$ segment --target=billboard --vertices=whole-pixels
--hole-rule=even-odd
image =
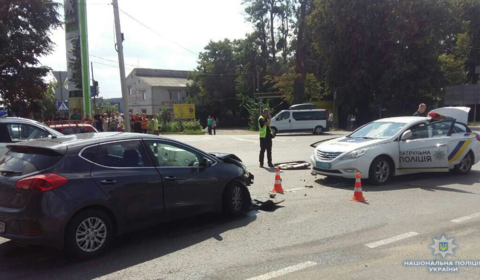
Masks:
[[[181,119],[195,119],[195,104],[173,104],[174,116],[174,117],[176,120]]]
[[[68,94],[68,98],[82,98],[82,108],[79,108],[82,114],[91,114],[90,101],[91,97],[90,92],[89,62],[88,47],[87,17],[86,10],[86,0],[64,0],[65,16],[65,32],[67,56]]]

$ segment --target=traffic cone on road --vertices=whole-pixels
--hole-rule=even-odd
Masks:
[[[368,200],[363,197],[363,195],[361,181],[360,177],[360,173],[357,173],[356,178],[356,180],[354,188],[354,194],[350,199],[350,201],[364,202]]]
[[[276,172],[274,188],[269,192],[274,193],[279,193],[283,194],[284,192],[281,182],[282,180],[280,176],[280,168],[278,167],[276,167]]]

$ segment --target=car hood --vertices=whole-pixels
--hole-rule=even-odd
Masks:
[[[237,156],[233,154],[229,153],[211,152],[209,154],[214,156],[224,161],[230,159],[236,160],[237,161],[242,162],[240,158]]]
[[[382,144],[389,141],[386,139],[374,139],[354,138],[343,137],[335,139],[323,143],[319,145],[316,149],[324,152],[341,152],[343,153],[352,151],[358,149],[374,145]]]

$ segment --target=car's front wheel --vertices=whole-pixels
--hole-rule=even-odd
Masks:
[[[369,180],[372,184],[376,185],[380,185],[384,184],[392,177],[393,173],[393,167],[390,161],[387,157],[383,156],[380,156],[373,161],[370,167],[369,174]]]
[[[323,127],[319,126],[317,126],[316,128],[315,126],[314,133],[314,134],[319,135],[323,134],[324,130]]]
[[[472,152],[470,150],[460,162],[459,164],[455,165],[454,169],[455,173],[462,175],[468,174],[470,171],[473,165],[473,161],[474,161]]]
[[[83,259],[88,259],[97,257],[105,252],[105,250],[109,247],[113,237],[113,225],[109,216],[103,211],[94,209],[90,209],[78,213],[71,221],[68,226],[66,233],[66,248],[68,253],[73,257]]]
[[[225,190],[223,197],[223,208],[226,214],[233,217],[238,216],[245,213],[250,209],[251,203],[250,193],[249,193],[248,189],[241,184],[236,182],[232,182],[234,183],[229,184]]]

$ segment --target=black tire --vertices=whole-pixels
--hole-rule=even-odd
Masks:
[[[393,165],[388,157],[382,156],[380,156],[375,159],[372,163],[369,170],[369,182],[373,184],[374,185],[382,185],[386,183],[393,175],[394,173],[394,169]]]
[[[473,165],[474,159],[473,155],[471,151],[469,151],[461,161],[460,163],[454,166],[454,172],[457,174],[461,175],[465,175],[469,173]]]
[[[247,213],[251,206],[251,199],[250,194],[247,188],[241,184],[237,182],[233,182],[228,185],[224,192],[223,197],[223,210],[226,215],[231,217],[235,217]]]
[[[69,256],[78,259],[90,259],[95,258],[103,254],[111,244],[114,234],[114,230],[112,222],[109,216],[104,211],[93,209],[88,209],[76,214],[70,222],[67,228],[65,237],[66,243],[66,250]],[[91,240],[77,241],[77,232],[86,232],[85,239],[90,235],[94,242]],[[84,226],[89,224],[92,226],[89,230]],[[96,222],[100,223],[95,227],[92,223],[96,223]],[[82,246],[86,246],[83,249]]]
[[[324,130],[323,127],[319,126],[315,127],[315,128],[313,132],[314,134],[319,135],[323,134]]]

